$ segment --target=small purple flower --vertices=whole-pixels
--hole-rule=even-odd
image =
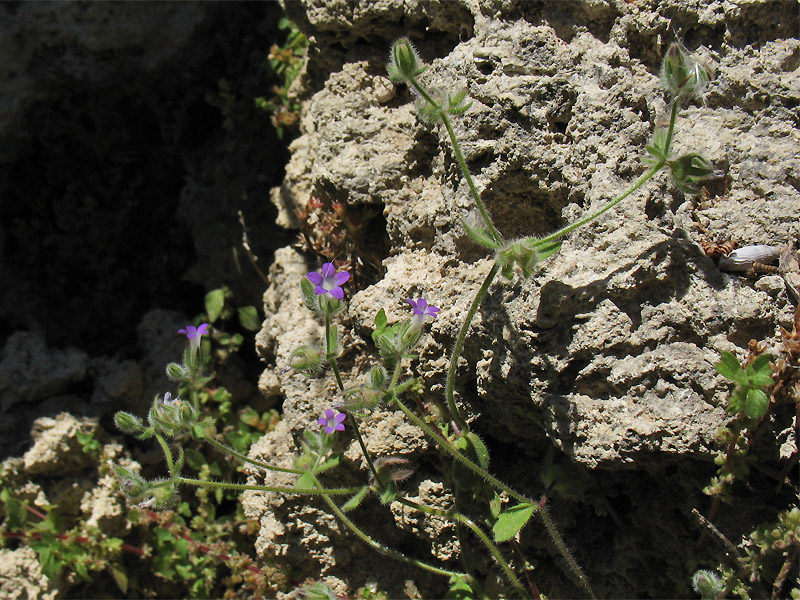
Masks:
[[[208,333],[209,324],[204,323],[198,327],[188,326],[184,329],[178,330],[178,332],[186,335],[188,339],[192,340]]]
[[[405,299],[413,308],[414,317],[412,317],[412,323],[421,325],[427,317],[434,319],[438,316],[439,308],[428,304],[424,298],[419,298],[416,302],[410,299]]]
[[[346,428],[343,423],[346,417],[346,413],[338,413],[331,409],[327,409],[324,416],[318,419],[318,424],[323,425],[326,434],[331,434],[337,431],[342,431]]]
[[[330,294],[334,298],[338,300],[342,300],[344,296],[341,286],[348,281],[350,277],[350,273],[346,271],[335,272],[335,269],[332,263],[325,263],[322,267],[320,272],[311,272],[306,275],[307,279],[316,286],[315,291],[316,295]]]
[[[209,325],[208,323],[203,323],[198,327],[188,326],[184,329],[178,330],[178,333],[182,333],[189,339],[190,347],[190,351],[193,357],[200,345],[201,340],[201,336],[208,333]]]

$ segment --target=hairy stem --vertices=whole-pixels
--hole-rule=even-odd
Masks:
[[[450,577],[466,577],[464,573],[453,571],[439,567],[430,564],[407,556],[395,550],[389,548],[378,542],[365,533],[354,524],[336,504],[333,500],[326,495],[322,497],[329,507],[344,524],[360,539],[375,550],[382,554],[413,565],[433,573]],[[314,476],[315,485],[320,485],[319,481]]]
[[[321,486],[318,488],[293,488],[281,486],[271,486],[239,484],[215,481],[208,481],[191,478],[179,477],[178,483],[200,487],[204,487],[237,490],[252,490],[303,495],[351,495],[360,491],[360,488],[333,488],[327,489]]]
[[[232,456],[241,461],[272,471],[302,475],[305,471],[301,470],[281,467],[276,466],[256,460],[252,459],[245,455],[236,451],[228,446],[220,442],[213,438],[207,437],[209,438],[203,438],[203,440],[221,452]]]

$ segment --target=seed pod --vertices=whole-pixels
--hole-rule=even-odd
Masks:
[[[750,270],[755,264],[766,265],[777,260],[780,256],[780,248],[767,245],[752,245],[739,248],[720,258],[719,263],[720,270],[732,272],[745,272]]]

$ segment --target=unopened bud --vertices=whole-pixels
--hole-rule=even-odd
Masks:
[[[407,38],[401,38],[393,44],[387,68],[389,78],[396,83],[407,82],[416,77],[424,71],[423,67],[415,49],[411,43]]]
[[[318,350],[309,346],[301,346],[294,350],[290,357],[289,366],[295,370],[307,376],[316,376],[321,370],[321,355]]]
[[[700,95],[711,78],[711,70],[703,64],[691,58],[685,48],[679,42],[675,42],[669,46],[662,65],[660,76],[663,85],[674,97],[692,97]]]
[[[139,433],[144,429],[144,425],[141,419],[126,412],[120,411],[115,414],[114,419],[117,428],[124,433],[131,434],[135,434]]]

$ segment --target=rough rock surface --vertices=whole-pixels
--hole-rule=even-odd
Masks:
[[[305,103],[302,127],[283,185],[272,196],[284,226],[297,226],[292,210],[304,207],[312,193],[340,203],[377,205],[383,209],[391,247],[382,278],[353,296],[339,325],[347,384],[356,383],[375,354],[369,336],[375,314],[384,307],[391,323],[407,316],[403,298],[422,296],[443,309],[424,340],[414,371],[425,378],[428,399],[441,398],[449,350],[471,300],[490,266],[490,258],[465,237],[460,224],[473,204],[442,127],[425,126],[414,114],[412,94],[403,86],[388,94],[383,62],[394,33],[408,34],[430,66],[422,78],[427,86],[465,87],[474,104],[454,124],[470,169],[499,229],[507,237],[547,233],[601,206],[641,175],[644,145],[666,110],[658,79],[659,60],[676,30],[693,52],[713,65],[717,74],[703,98],[680,109],[675,152],[699,152],[726,173],[703,201],[681,195],[662,174],[597,222],[566,238],[561,251],[529,279],[497,280],[476,316],[458,370],[457,399],[491,449],[496,474],[532,494],[542,494],[541,467],[545,457],[570,476],[571,497],[554,498],[553,513],[601,596],[688,595],[685,549],[698,534],[689,510],[706,502],[700,491],[713,471],[714,434],[724,422],[723,403],[729,388],[712,367],[724,349],[742,354],[751,338],[773,347],[778,324],[789,328],[793,308],[780,281],[760,283],[720,271],[698,246],[699,241],[783,245],[800,237],[800,171],[797,105],[800,98],[798,6],[791,2],[531,2],[391,2],[287,2],[287,8],[315,39],[319,61],[307,70],[314,93]],[[252,449],[252,455],[288,466],[303,432],[338,396],[332,376],[312,381],[281,371],[296,346],[319,342],[323,326],[302,305],[298,282],[314,265],[290,248],[278,251],[264,299],[267,318],[257,343],[269,366],[262,379],[266,392],[284,395],[284,421]],[[379,571],[381,586],[398,595],[410,577],[431,595],[443,592],[422,573],[398,563],[386,571],[375,569],[371,552],[347,536],[320,504],[293,497],[253,493],[245,498],[248,512],[262,521],[258,552],[283,556],[306,573],[320,573],[355,588]],[[362,423],[366,445],[378,454],[402,454],[415,460],[419,471],[407,489],[410,496],[422,480],[441,478],[425,440],[391,411],[378,411]],[[436,526],[395,528],[387,511],[371,503],[357,514],[379,539],[395,545],[411,530],[444,561],[454,553]],[[579,593],[548,555],[546,543],[525,539],[540,590],[554,596]],[[336,484],[351,485],[362,466],[354,441]],[[736,514],[719,517],[736,528]],[[365,553],[363,571],[352,558]]]
[[[9,600],[27,600],[31,599],[52,600],[59,596],[48,579],[43,573],[35,552],[30,547],[21,547],[15,550],[0,548],[0,596]]]

